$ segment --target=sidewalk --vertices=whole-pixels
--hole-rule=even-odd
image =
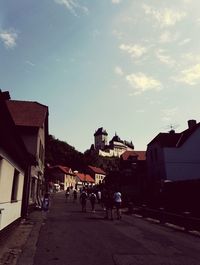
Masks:
[[[38,237],[39,233],[45,217],[43,212],[38,210],[30,213],[30,214],[27,220],[22,220],[17,224],[12,227],[4,234],[0,238],[0,265],[32,265]],[[31,236],[31,240],[27,239]]]

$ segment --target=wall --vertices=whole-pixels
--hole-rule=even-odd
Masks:
[[[166,167],[167,179],[175,181],[180,180],[199,179],[200,177],[200,128],[198,128],[191,136],[181,147],[177,148],[165,148],[164,153],[165,151],[165,159],[166,157],[165,163]]]
[[[17,197],[17,201],[15,202],[11,202],[12,185],[13,181],[14,172],[15,168],[19,170],[16,166],[12,164],[8,161],[4,159],[2,159],[0,163],[0,208],[1,208],[5,209],[1,211],[0,220],[0,230],[2,229],[16,220],[21,217],[22,197],[23,188],[24,180],[24,173],[20,171],[19,177],[18,188]]]

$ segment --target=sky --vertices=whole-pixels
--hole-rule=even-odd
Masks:
[[[187,129],[187,120],[192,119],[200,121],[200,12],[200,0],[178,0],[174,1],[142,0],[46,0],[39,1],[31,0],[20,0],[16,1],[0,0],[0,90],[9,91],[12,100],[21,100],[36,101],[49,107],[49,133],[73,146],[79,151],[83,152],[94,143],[94,133],[99,127],[103,127],[108,132],[108,140],[111,140],[115,133],[123,140],[132,141],[136,150],[146,150],[148,143],[160,132],[168,132],[172,127],[177,132]]]

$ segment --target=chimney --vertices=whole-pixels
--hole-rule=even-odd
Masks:
[[[191,129],[196,126],[197,123],[196,120],[188,120],[188,128]]]
[[[0,94],[1,98],[1,99],[6,100],[10,100],[11,99],[10,96],[9,91],[4,91],[3,93],[0,89],[1,96]]]

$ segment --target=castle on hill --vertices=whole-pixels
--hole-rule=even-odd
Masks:
[[[121,140],[119,136],[115,133],[115,134],[108,144],[108,134],[105,129],[102,128],[104,127],[100,127],[99,129],[95,131],[94,136],[94,144],[93,148],[98,152],[99,156],[108,157],[119,157],[126,151],[132,151],[134,150],[134,146],[132,142],[133,141],[129,142],[124,140]]]

